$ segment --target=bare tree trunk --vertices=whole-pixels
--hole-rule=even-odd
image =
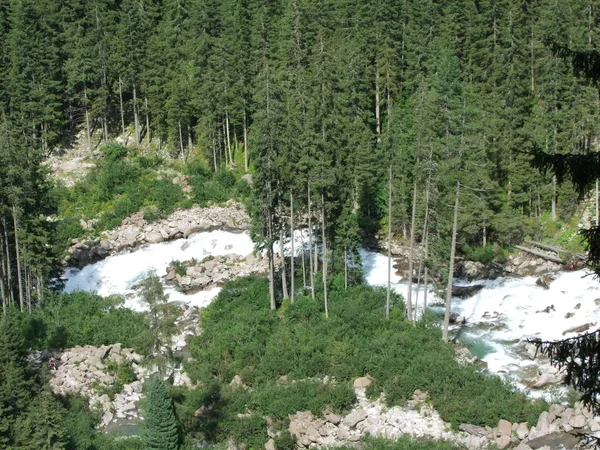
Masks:
[[[270,305],[270,309],[274,311],[276,308],[275,298],[274,281],[274,265],[273,246],[272,219],[272,214],[269,208],[267,220],[268,234],[268,250],[269,276],[269,287]]]
[[[121,121],[123,138],[126,139],[125,132],[125,128],[124,109],[123,105],[122,84],[122,80],[120,74],[119,77],[118,81],[119,91],[119,97],[120,109]],[[125,141],[125,145],[127,145],[127,141]]]
[[[228,111],[226,111],[225,116],[226,122],[225,120],[226,134],[227,149],[231,166],[234,166],[234,164],[232,152],[231,147],[230,132],[230,128]]]
[[[413,186],[413,197],[412,202],[410,242],[410,246],[409,269],[408,268],[409,275],[407,293],[407,311],[409,319],[415,323],[417,311],[416,304],[414,310],[414,315],[412,314],[412,290],[413,278],[414,256],[414,249],[416,221],[416,212],[417,190],[417,183],[415,179]]]
[[[40,305],[43,301],[44,293],[44,288],[43,281],[42,277],[38,275],[37,278],[37,288],[38,300],[40,303]]]
[[[213,164],[214,170],[216,173],[217,169],[217,160],[216,145],[214,137],[213,137],[212,141],[213,159]]]
[[[10,302],[13,307],[15,302],[14,295],[12,277],[11,263],[9,243],[8,237],[7,226],[6,221],[4,217],[2,217],[3,231],[4,229],[4,236],[6,264],[7,286]]]
[[[599,222],[600,219],[598,218],[600,210],[598,203],[598,180],[596,180],[596,226],[598,226]]]
[[[85,108],[86,130],[86,136],[89,148],[90,149],[92,149],[92,142],[90,124],[90,120],[88,104],[87,89],[85,85],[84,86],[84,90]]]
[[[287,286],[286,264],[285,261],[284,238],[284,233],[282,228],[279,234],[279,244],[281,263],[281,276],[282,284],[283,298],[287,299],[289,298]]]
[[[16,213],[16,207],[13,205],[12,209],[13,217],[14,235],[15,245],[16,259],[17,275],[19,298],[19,302],[20,310],[23,311],[24,303],[22,282],[21,265],[19,247],[18,233],[18,229]]]
[[[222,125],[223,141],[223,145],[225,157],[225,164],[226,166],[230,166],[229,156],[228,149],[227,137],[226,124],[224,120]]]
[[[484,246],[484,248],[487,244],[487,229],[486,225],[483,226],[482,235],[482,246]]]
[[[448,277],[448,281],[446,291],[446,300],[443,333],[442,340],[447,343],[448,339],[448,332],[450,315],[452,290],[454,269],[456,244],[458,215],[460,191],[460,182],[457,180],[456,187],[455,204],[453,221],[452,238]]]
[[[346,291],[348,287],[348,263],[347,252],[347,248],[348,247],[344,248],[344,287]]]
[[[146,130],[148,146],[150,145],[151,141],[151,133],[149,119],[149,113],[148,102],[147,97],[144,97],[145,107]]]
[[[322,237],[322,266],[323,268],[322,273],[324,292],[324,297],[325,317],[328,318],[328,303],[327,280],[327,249],[326,245],[325,222],[325,214],[324,193],[322,189],[321,193],[322,209],[321,213]]]
[[[377,143],[381,143],[381,131],[380,108],[380,97],[379,78],[379,74],[376,68],[375,87],[375,107],[376,129],[376,135]]]
[[[556,175],[552,175],[552,192],[551,217],[552,221],[556,221],[557,219],[556,202],[557,204],[557,182]]]
[[[182,128],[181,124],[181,120],[179,120],[178,123],[179,139],[180,149],[181,159],[184,160],[185,158],[184,148],[183,141]]]
[[[387,253],[388,261],[387,281],[386,298],[386,319],[390,319],[391,299],[391,279],[392,259],[391,255],[392,241],[392,168],[390,163],[389,169],[388,186],[388,255]]]
[[[192,153],[193,147],[193,143],[191,125],[189,120],[188,118],[187,125],[187,134],[188,146],[188,150],[187,155],[189,155]]]
[[[424,315],[427,309],[428,293],[428,268],[426,264],[425,263],[424,272],[424,288],[423,309],[423,313]],[[428,230],[425,236],[425,241],[424,258],[425,260],[428,256],[428,241],[429,239]]]
[[[6,275],[4,255],[3,256],[4,250],[4,246],[3,237],[4,236],[0,235],[0,296],[2,299],[3,315],[6,316],[8,297],[6,293],[5,286]]]
[[[247,174],[249,169],[248,152],[248,133],[247,116],[247,112],[245,107],[244,110],[244,122],[243,126],[244,142],[244,169]]]
[[[137,99],[137,92],[136,85],[134,82],[133,87],[133,107],[134,117],[135,137],[135,141],[137,147],[140,143],[140,134],[141,136],[140,130],[139,111]]]
[[[310,180],[308,183],[308,217],[309,239],[309,255],[310,271],[309,269],[310,277],[311,291],[312,299],[315,300],[315,286],[314,282],[313,261],[313,237],[311,204],[312,204],[311,198],[310,185]]]
[[[302,267],[303,285],[303,289],[307,286],[306,269],[305,257],[306,249],[303,233],[301,233],[301,257]]]
[[[291,303],[294,304],[295,294],[295,250],[294,246],[295,242],[294,233],[294,204],[293,193],[290,189],[290,231],[291,243],[290,280],[290,291]]]

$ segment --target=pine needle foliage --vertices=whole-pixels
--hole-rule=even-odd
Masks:
[[[175,450],[179,449],[179,439],[176,420],[173,407],[173,403],[167,386],[164,382],[158,379],[154,379],[150,384],[147,403],[145,410],[144,419],[145,428],[143,434],[143,442],[147,450]]]

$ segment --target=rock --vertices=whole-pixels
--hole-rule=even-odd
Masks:
[[[532,385],[531,387],[536,388],[542,388],[548,385],[555,384],[559,384],[563,382],[564,378],[564,374],[559,375],[555,375],[550,373],[542,373],[539,377]]]
[[[542,433],[546,433],[549,431],[550,425],[550,421],[548,416],[549,416],[547,411],[543,411],[538,418],[537,424],[536,425],[536,429],[537,431]]]
[[[488,277],[489,274],[484,264],[480,262],[469,261],[465,261],[462,266],[462,271],[461,276],[469,280],[489,278]]]
[[[536,281],[536,285],[537,285],[547,290],[548,290],[551,283],[556,280],[556,277],[552,274],[548,273],[540,276]]]
[[[598,298],[594,300],[596,306],[600,306],[600,298]]]
[[[251,174],[246,174],[241,177],[242,181],[243,179],[247,184],[252,185],[253,183],[253,179]]]
[[[470,424],[461,424],[460,426],[459,424],[459,429],[471,435],[480,436],[486,436],[487,434],[487,430],[483,427]]]
[[[511,442],[511,441],[510,437],[506,435],[501,435],[503,436],[498,437],[495,441],[497,448],[501,450],[504,449],[508,448]]]
[[[164,241],[164,237],[159,232],[153,231],[152,232],[146,233],[145,238],[146,242],[154,244],[163,242]]]
[[[565,319],[568,319],[574,316],[576,314],[572,312],[569,312],[565,314]]]
[[[594,322],[590,322],[585,324],[573,327],[566,330],[562,333],[563,336],[569,333],[579,333],[587,331],[591,327],[596,325],[596,323]]]
[[[585,427],[587,422],[585,416],[582,414],[576,414],[578,415],[573,415],[569,421],[569,425],[574,428],[581,428]]]
[[[108,411],[103,414],[101,421],[102,426],[106,427],[107,426],[111,423],[114,417],[114,416],[110,411],[109,413]]]
[[[537,437],[528,441],[527,444],[531,449],[540,449],[543,447],[547,446],[552,449],[560,449],[562,447],[567,450],[573,450],[579,442],[579,438],[569,433],[557,432],[552,433]]]
[[[528,435],[529,434],[529,430],[528,423],[526,422],[521,422],[523,423],[519,423],[515,431],[516,436],[521,440],[525,439]]]
[[[234,377],[229,384],[230,386],[235,387],[244,387],[245,385],[242,378],[238,375],[235,375]]]
[[[563,411],[565,411],[565,406],[564,406],[560,404],[551,404],[549,408],[549,413],[550,413],[557,417],[560,417]]]
[[[540,356],[538,351],[537,346],[531,343],[527,343],[526,346],[527,355],[531,358],[530,359],[534,360],[535,358]]]
[[[353,387],[356,389],[364,389],[368,387],[372,382],[370,378],[366,377],[361,377],[354,380]]]
[[[530,446],[529,446],[525,443],[521,442],[516,448],[515,446],[515,450],[532,450]]]
[[[354,410],[342,420],[344,424],[351,428],[355,427],[357,424],[363,421],[367,418],[367,414],[365,410],[360,408]]]
[[[512,433],[512,423],[506,420],[502,419],[501,419],[498,424],[498,432],[502,435],[511,437]]]
[[[450,314],[449,321],[452,324],[461,324],[466,323],[466,319],[464,316],[459,314],[455,312],[451,312]]]
[[[348,442],[356,442],[360,441],[361,438],[360,435],[354,435],[347,438]]]
[[[463,286],[452,286],[452,296],[460,298],[469,298],[473,296],[481,290],[485,286],[482,284],[477,285]]]
[[[275,446],[275,442],[272,438],[268,440],[264,447],[265,450],[277,450]]]
[[[339,415],[333,414],[326,414],[325,417],[326,421],[334,425],[338,425],[342,420],[342,419]]]

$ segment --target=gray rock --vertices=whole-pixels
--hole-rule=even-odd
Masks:
[[[483,427],[478,426],[470,424],[461,424],[459,427],[460,430],[465,432],[471,435],[480,436],[486,436],[487,434],[487,430]]]
[[[587,420],[586,422],[586,417],[582,414],[577,414],[572,416],[568,423],[574,428],[582,428],[586,426]]]
[[[523,422],[523,423],[518,424],[517,428],[515,431],[517,437],[522,440],[526,438],[528,436],[529,432],[529,428],[527,422]]]
[[[502,435],[511,437],[512,433],[512,423],[506,420],[502,419],[501,419],[498,424],[498,432]]]
[[[360,389],[364,389],[371,385],[371,379],[367,377],[362,377],[355,379],[353,385],[355,389],[360,388]]]
[[[360,408],[354,410],[342,420],[344,424],[351,428],[355,427],[357,424],[365,420],[368,416],[365,410]]]
[[[511,440],[509,436],[505,435],[501,435],[500,437],[496,438],[495,442],[498,449],[502,450],[508,448],[511,443]]]
[[[553,449],[560,449],[562,445],[566,450],[573,450],[579,442],[579,438],[569,433],[557,432],[537,437],[528,441],[527,444],[531,449],[539,449],[545,446],[547,446]]]

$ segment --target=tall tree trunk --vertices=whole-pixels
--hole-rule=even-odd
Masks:
[[[294,204],[293,193],[290,189],[290,228],[291,244],[290,277],[290,291],[291,303],[294,304],[295,294],[295,255],[294,218]]]
[[[0,235],[0,296],[2,300],[3,315],[6,316],[8,298],[5,287],[6,273],[5,267],[4,252],[4,243],[3,237],[4,236]]]
[[[23,311],[24,303],[23,288],[22,281],[21,266],[19,246],[18,232],[18,228],[16,212],[16,208],[13,204],[12,210],[13,216],[14,236],[16,257],[17,277],[18,284],[19,302],[20,310]]]
[[[595,187],[595,224],[598,228],[599,224],[599,214],[600,210],[599,199],[599,180],[596,180]]]
[[[234,166],[234,162],[231,147],[230,132],[230,128],[228,111],[225,112],[226,139],[227,145],[227,149],[231,166],[233,167]]]
[[[187,155],[189,155],[192,153],[193,149],[193,144],[192,131],[190,121],[188,118],[187,125],[187,132],[188,150]]]
[[[347,247],[345,247],[344,250],[344,287],[346,291],[348,287],[348,264],[347,251]]]
[[[247,111],[245,106],[244,109],[244,122],[243,126],[244,142],[244,169],[245,173],[248,173],[249,168],[248,151],[248,134],[247,115]]]
[[[283,298],[287,299],[289,298],[287,286],[286,264],[285,261],[284,237],[283,227],[281,228],[279,235],[279,246],[281,262],[281,276],[282,284]]]
[[[314,282],[313,261],[313,240],[312,217],[311,206],[312,202],[311,198],[310,181],[308,181],[308,217],[309,239],[309,260],[310,268],[309,272],[310,276],[311,294],[313,300],[315,300],[315,286]]]
[[[144,97],[145,109],[146,130],[148,146],[150,145],[151,141],[151,133],[149,119],[149,114],[148,101],[147,97]]]
[[[135,136],[135,140],[136,146],[139,146],[141,133],[140,132],[139,109],[137,99],[137,92],[136,85],[137,84],[133,83],[133,106],[134,118]]]
[[[92,149],[92,140],[91,135],[90,120],[88,103],[87,90],[86,86],[84,84],[84,89],[85,111],[85,117],[86,121],[85,125],[86,129],[86,137],[88,144],[89,149]]]
[[[275,298],[274,279],[274,266],[273,243],[272,220],[272,214],[269,208],[267,217],[268,237],[268,251],[269,277],[269,287],[270,305],[270,309],[274,311],[276,308]]]
[[[381,143],[381,130],[380,107],[380,96],[379,77],[379,73],[376,67],[375,86],[375,108],[376,130],[376,137],[377,143]]]
[[[460,190],[460,182],[457,180],[456,187],[455,202],[453,222],[452,237],[450,258],[448,276],[448,281],[446,291],[446,300],[444,322],[442,340],[447,343],[448,339],[448,333],[450,314],[453,279],[454,270],[455,256],[457,233],[458,214]]]
[[[12,273],[10,253],[8,234],[6,220],[3,216],[2,218],[2,222],[4,233],[5,252],[6,264],[6,274],[8,294],[10,300],[10,304],[14,306],[15,301],[14,297],[14,293],[12,277]]]
[[[122,84],[122,80],[120,74],[119,77],[118,81],[119,91],[119,97],[120,111],[122,130],[123,138],[126,139],[125,132],[125,127],[124,108],[123,103]],[[124,144],[127,145],[127,139]]]
[[[226,166],[230,166],[229,154],[228,149],[227,132],[226,127],[226,123],[224,120],[222,125],[223,139],[223,145],[225,157],[225,164]]]
[[[179,120],[178,123],[179,139],[180,149],[181,159],[184,160],[185,158],[184,148],[183,139],[182,128],[181,124],[181,120]]]
[[[557,182],[556,175],[552,175],[552,190],[551,217],[552,221],[556,221],[557,219],[556,202],[557,204]]]
[[[216,145],[214,137],[213,137],[212,141],[213,159],[213,166],[215,173],[217,170],[217,160]]]
[[[324,292],[324,301],[325,315],[328,319],[328,302],[327,279],[327,267],[328,265],[327,256],[326,235],[325,230],[325,212],[324,193],[322,188],[321,195],[321,205],[322,209],[321,213],[322,243],[322,273]]]
[[[417,183],[415,179],[413,183],[413,193],[411,217],[410,246],[409,267],[408,271],[409,275],[407,291],[407,307],[408,317],[414,322],[416,319],[417,309],[415,304],[414,314],[412,310],[412,290],[413,278],[414,256],[414,250],[416,226],[416,212],[417,190]]]
[[[426,264],[425,263],[424,272],[424,280],[423,278],[424,286],[423,311],[424,315],[427,309],[428,293],[428,268]],[[428,255],[428,245],[429,235],[427,230],[427,234],[425,236],[425,240],[424,259],[427,259]]]
[[[387,255],[388,259],[387,282],[386,297],[386,319],[390,319],[391,299],[391,279],[392,259],[391,255],[392,241],[392,168],[390,163],[389,169],[388,186],[388,251]]]

